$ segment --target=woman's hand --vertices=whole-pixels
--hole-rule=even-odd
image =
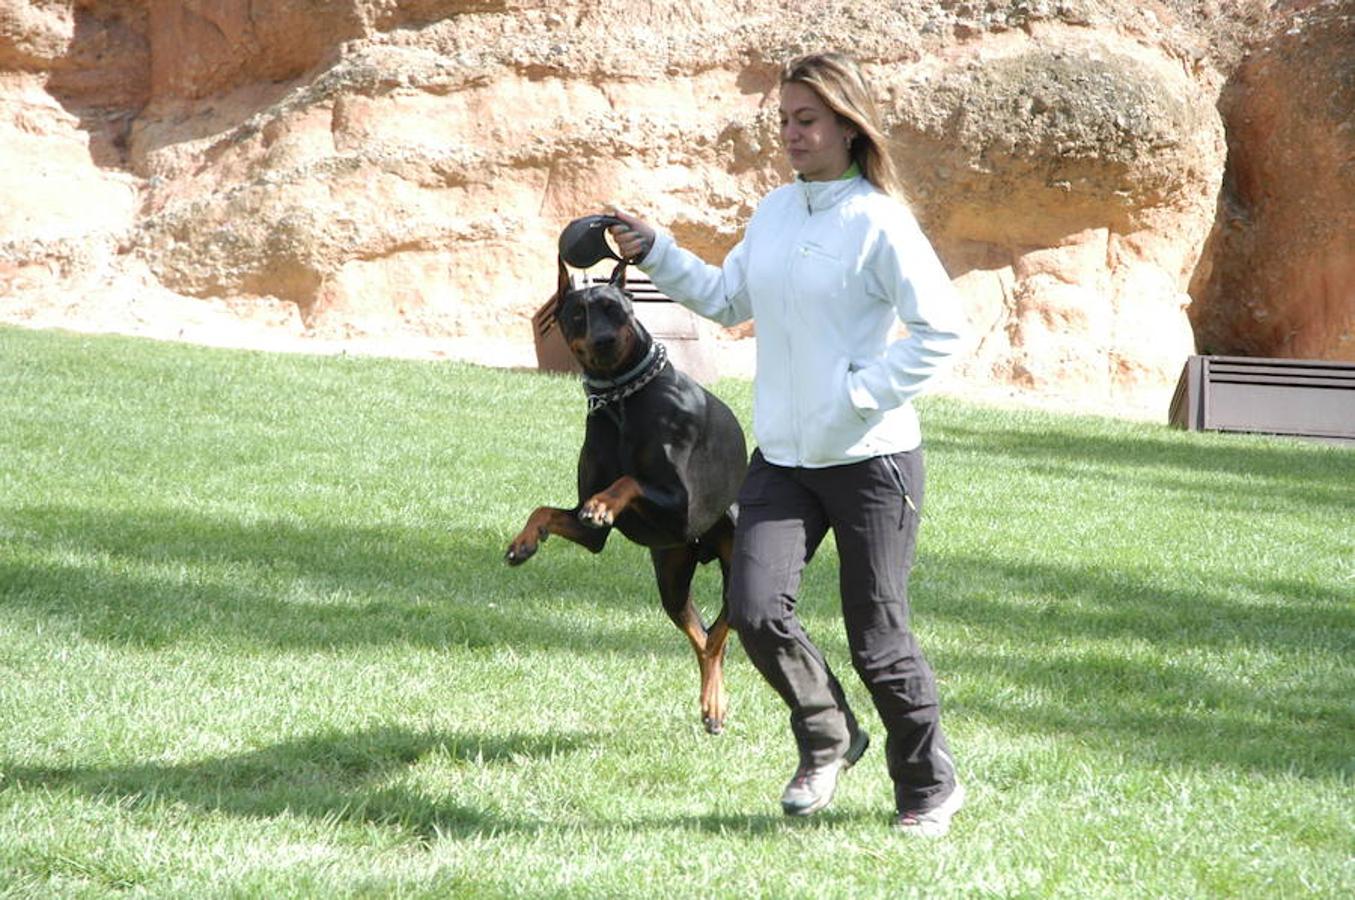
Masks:
[[[643,220],[623,212],[613,206],[607,206],[606,213],[620,219],[624,224],[610,226],[609,231],[616,243],[622,257],[629,261],[637,262],[642,260],[653,246],[656,234],[655,230]]]

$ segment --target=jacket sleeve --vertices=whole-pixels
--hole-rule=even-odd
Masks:
[[[654,284],[668,296],[695,312],[727,327],[751,319],[751,303],[747,291],[745,242],[741,241],[726,257],[721,267],[709,265],[694,254],[678,246],[669,233],[658,232],[654,245],[639,264],[639,268],[650,276]]]
[[[892,305],[909,334],[891,343],[884,354],[872,364],[849,373],[848,381],[852,404],[861,412],[885,411],[901,405],[921,393],[931,380],[948,369],[966,342],[967,327],[958,295],[936,253],[910,213],[904,211],[880,229],[874,249],[868,255],[864,275],[869,293]]]

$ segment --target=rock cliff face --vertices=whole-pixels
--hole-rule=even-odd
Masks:
[[[852,50],[874,81],[917,213],[961,289],[978,342],[958,381],[1110,406],[1164,405],[1197,332],[1208,347],[1325,355],[1348,353],[1355,255],[1350,248],[1351,0],[1272,12],[1260,0],[1195,0],[1127,5],[1109,0],[876,0],[787,5],[766,0],[693,0],[687,3],[518,0],[0,0],[0,320],[270,347],[338,347],[531,364],[530,314],[554,288],[554,239],[567,220],[614,201],[670,228],[684,245],[716,262],[734,243],[759,196],[789,176],[778,149],[776,66],[790,55],[833,46]],[[1280,98],[1297,88],[1312,102],[1286,105]],[[1271,41],[1247,58],[1252,40],[1270,32]],[[1324,336],[1275,341],[1280,331]]]
[[[1201,349],[1214,353],[1355,361],[1355,3],[1307,4],[1275,21],[1250,57],[1236,70],[1223,92],[1220,106],[1229,129],[1229,162],[1217,220],[1193,290],[1197,299],[1191,311]]]

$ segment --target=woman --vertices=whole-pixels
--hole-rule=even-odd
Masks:
[[[920,428],[911,400],[960,347],[963,318],[949,278],[905,205],[868,87],[852,59],[827,52],[801,58],[782,69],[780,92],[781,136],[796,180],[767,194],[721,268],[707,265],[641,220],[615,211],[625,224],[612,229],[619,248],[673,299],[724,325],[756,320],[757,366],[754,387],[755,450],[741,493],[729,603],[730,622],[757,668],[788,705],[801,763],[781,796],[788,815],[810,815],[831,802],[839,773],[860,758],[870,741],[848,705],[839,683],[794,614],[801,571],[831,527],[839,553],[842,609],[854,666],[868,688],[885,727],[887,765],[895,786],[896,826],[908,834],[943,835],[964,799],[940,724],[936,682],[909,627],[907,587],[924,488]],[[889,340],[899,319],[907,326],[907,338]]]

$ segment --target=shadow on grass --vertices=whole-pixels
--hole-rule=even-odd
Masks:
[[[401,526],[343,527],[299,520],[243,523],[171,510],[149,510],[133,514],[59,506],[20,508],[6,517],[12,551],[0,558],[0,608],[24,609],[60,621],[84,637],[109,643],[155,647],[191,638],[240,639],[264,647],[329,648],[404,643],[416,646],[529,647],[596,653],[687,655],[687,644],[662,613],[648,556],[616,536],[599,557],[561,540],[551,541],[533,561],[513,569],[501,562],[501,537],[481,530],[434,531]]]
[[[1355,507],[1355,448],[1299,444],[1285,440],[1212,440],[1163,429],[1147,433],[1089,434],[1076,430],[1081,425],[1050,418],[998,429],[944,423],[927,442],[929,453],[988,454],[1000,459],[1034,462],[1053,475],[1089,463],[1124,469],[1142,469],[1145,480],[1165,490],[1198,493],[1213,503],[1230,499],[1209,483],[1196,480],[1199,476],[1219,474],[1250,480],[1275,500],[1302,506],[1326,506],[1343,512]]]
[[[354,733],[321,733],[246,752],[187,763],[145,763],[117,766],[29,766],[0,763],[0,794],[34,790],[71,793],[136,809],[171,805],[251,819],[300,816],[328,824],[375,825],[426,846],[438,840],[505,834],[528,835],[561,828],[561,824],[454,801],[451,789],[430,792],[401,782],[404,775],[425,761],[490,770],[505,764],[520,766],[524,760],[545,761],[592,746],[596,736],[511,734],[494,736],[418,732],[400,728],[385,727]],[[830,809],[812,817],[796,819],[773,813],[719,813],[653,818],[626,823],[627,828],[661,831],[679,830],[714,835],[759,836],[850,827],[884,820],[878,812],[852,812]],[[610,830],[616,823],[604,822],[599,826]]]
[[[714,813],[641,821],[635,826],[657,829],[677,829],[713,835],[761,836],[766,835],[783,835],[795,832],[823,830],[883,823],[888,819],[878,812],[844,811],[832,807],[807,817],[793,817],[778,813]]]
[[[445,793],[431,795],[399,783],[402,773],[431,757],[461,765],[490,768],[524,758],[548,759],[575,751],[593,742],[587,734],[558,736],[515,734],[488,737],[466,734],[422,733],[399,728],[380,728],[356,733],[322,733],[231,756],[177,764],[146,763],[122,766],[41,767],[0,764],[0,792],[33,788],[80,793],[96,799],[113,798],[136,805],[177,804],[249,818],[269,818],[290,813],[326,822],[372,824],[399,830],[415,840],[428,843],[439,838],[539,830],[536,822],[455,802]]]
[[[962,708],[1012,730],[1054,733],[1098,741],[1132,757],[1196,766],[1227,765],[1242,769],[1290,772],[1307,776],[1355,775],[1349,735],[1355,734],[1355,666],[1355,587],[1338,595],[1322,594],[1309,585],[1278,579],[1244,579],[1202,587],[1164,587],[1170,577],[1135,577],[1113,570],[933,554],[915,581],[927,623],[955,623],[978,641],[937,658],[941,666],[988,685],[1010,685],[1011,691],[986,689],[963,697]]]
[[[1202,648],[1304,653],[1325,650],[1336,654],[1355,653],[1355,587],[1332,593],[1293,579],[1236,577],[1184,586],[1170,571],[1138,575],[1114,568],[1020,560],[932,551],[919,565],[914,580],[919,597],[933,598],[928,613],[959,619],[990,634],[1014,638],[1036,649],[1060,638],[1142,640],[1184,651]]]

